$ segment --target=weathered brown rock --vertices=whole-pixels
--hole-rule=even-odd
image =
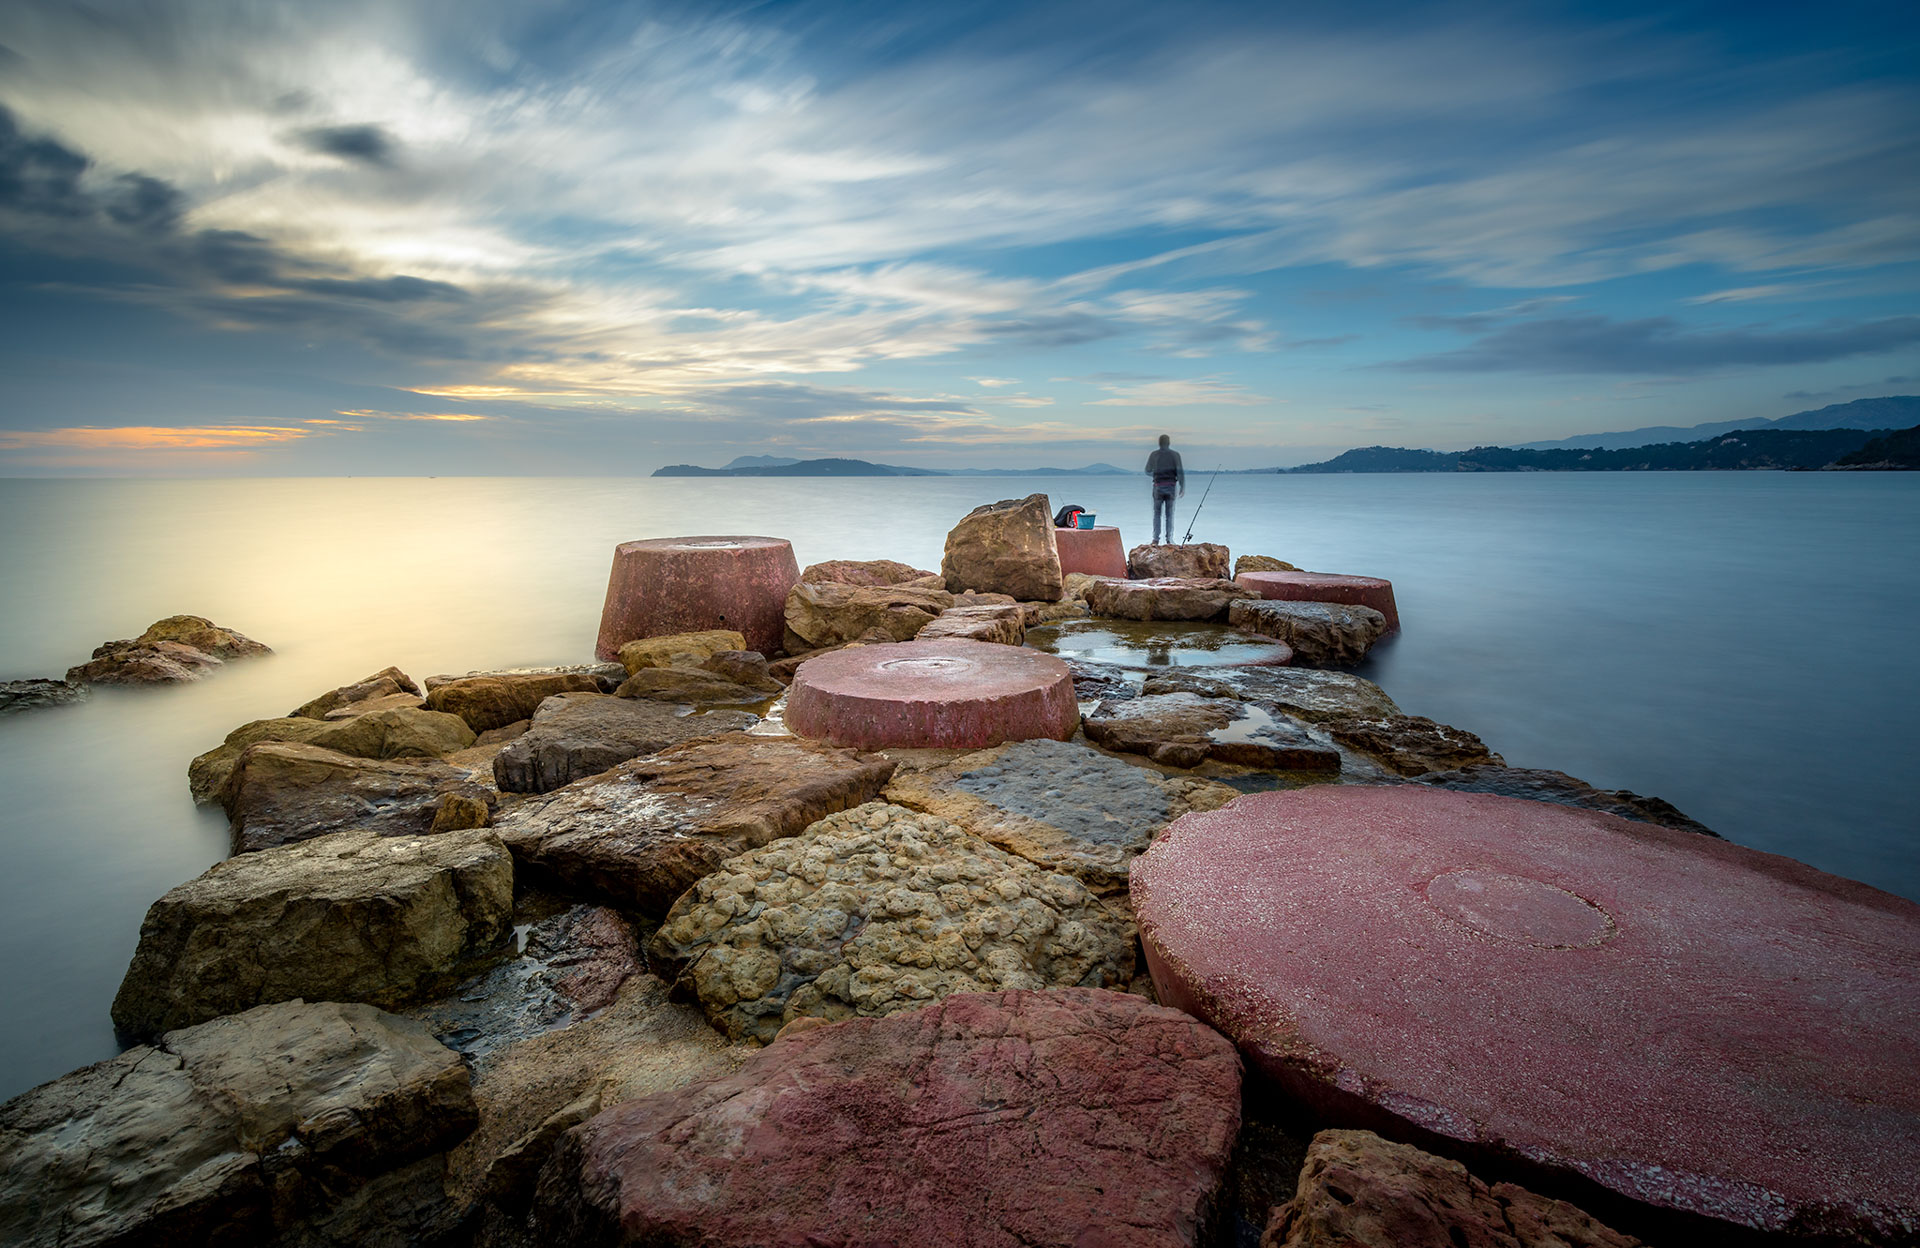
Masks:
[[[1084,590],[1084,599],[1095,615],[1143,621],[1225,620],[1230,604],[1241,599],[1258,597],[1228,579],[1189,577],[1156,577],[1142,580],[1102,580],[1089,583]]]
[[[498,817],[496,828],[518,859],[555,879],[561,886],[648,915],[662,915],[689,886],[729,858],[779,837],[794,835],[816,820],[874,798],[890,777],[895,764],[879,756],[832,748],[793,738],[734,734],[682,743],[520,804]]]
[[[233,852],[239,854],[288,844],[339,831],[357,828],[387,837],[429,832],[444,796],[452,793],[490,803],[491,792],[466,770],[435,759],[381,760],[346,755],[311,744],[267,740],[244,748],[217,797],[228,813]]]
[[[108,684],[141,685],[180,683],[201,679],[222,665],[222,660],[181,643],[167,641],[145,644],[126,641],[107,643],[96,650],[92,659],[68,670],[64,679],[71,684]]]
[[[1295,565],[1273,557],[1262,555],[1251,554],[1239,556],[1234,562],[1233,574],[1236,578],[1243,573],[1261,571],[1296,571]]]
[[[428,829],[429,835],[487,827],[491,824],[492,807],[487,800],[466,794],[452,792],[443,795]]]
[[[1128,864],[1168,822],[1190,811],[1214,809],[1239,795],[1236,790],[1215,782],[1165,776],[1076,743],[1038,739],[970,753],[949,762],[903,762],[884,792],[889,802],[941,817],[1002,849],[1052,871],[1071,875],[1102,896],[1125,889]]]
[[[1248,571],[1241,577],[1242,585],[1266,599],[1308,602],[1327,602],[1369,607],[1382,613],[1388,632],[1397,632],[1401,628],[1392,583],[1383,578],[1292,570]]]
[[[542,702],[526,732],[507,743],[493,759],[493,773],[497,786],[504,792],[545,793],[632,759],[693,738],[741,730],[756,722],[756,716],[732,710],[682,716],[668,703],[617,697],[596,693],[573,692],[556,695]]]
[[[666,978],[693,992],[714,1024],[732,1039],[770,1042],[785,1024],[805,1015],[834,1020],[917,1008],[948,994],[1013,988],[1122,987],[1133,977],[1133,928],[1078,882],[1006,853],[938,817],[876,802],[824,818],[799,834],[729,860],[679,898],[649,946],[650,963]]]
[[[954,596],[944,590],[912,586],[858,586],[832,582],[818,583],[801,582],[792,587],[786,599],[786,648],[789,654],[835,647],[857,640],[909,640],[941,613],[953,605]]]
[[[776,694],[786,684],[772,675],[770,662],[757,651],[722,651],[708,657],[700,664],[701,670],[721,676],[738,684]]]
[[[318,696],[288,714],[292,717],[322,719],[361,703],[366,703],[402,695],[423,699],[422,692],[417,684],[399,668],[391,666],[349,685],[342,686]]]
[[[152,645],[164,642],[180,643],[224,661],[272,654],[269,647],[233,630],[215,625],[205,618],[191,615],[177,615],[154,622],[139,638],[134,639],[134,645]]]
[[[468,960],[496,949],[511,931],[513,865],[498,837],[483,830],[403,837],[346,832],[226,860],[156,900],[143,921],[138,947],[112,1008],[113,1023],[124,1033],[141,1039],[265,1003],[301,998],[391,1005],[433,988]]]
[[[24,1094],[0,1107],[0,1239],[19,1248],[158,1245],[357,1242],[356,1230],[397,1232],[397,1225],[381,1226],[380,1196],[365,1198],[369,1182],[423,1163],[430,1181],[443,1167],[439,1155],[469,1132],[477,1119],[467,1072],[456,1054],[437,1043],[424,1027],[364,1005],[286,1001],[177,1031]],[[344,1226],[340,1207],[351,1204],[362,1223]]]
[[[1142,755],[1162,765],[1192,768],[1208,760],[1269,769],[1321,771],[1339,771],[1339,752],[1315,739],[1300,726],[1250,703],[1178,692],[1104,702],[1082,721],[1088,740],[1115,751]]]
[[[725,651],[742,651],[746,644],[743,634],[730,630],[706,630],[698,632],[643,638],[627,642],[619,648],[619,659],[628,676],[643,669],[678,666],[694,667],[713,655]]]
[[[640,669],[615,691],[622,700],[640,699],[663,703],[701,706],[756,705],[777,697],[784,687],[770,678],[750,686],[716,673],[698,668],[670,667]]]
[[[1128,569],[1130,577],[1139,578],[1175,577],[1180,578],[1227,578],[1230,554],[1228,547],[1215,543],[1192,543],[1183,545],[1167,544],[1145,544],[1134,547],[1128,553]]]
[[[1364,606],[1326,603],[1252,599],[1236,601],[1229,607],[1228,620],[1234,627],[1282,641],[1294,649],[1297,663],[1315,666],[1357,664],[1386,631],[1386,619],[1379,612]]]
[[[1189,691],[1205,697],[1229,697],[1255,703],[1272,712],[1315,723],[1354,716],[1377,718],[1401,715],[1400,708],[1373,682],[1346,672],[1280,666],[1246,666],[1165,670],[1148,676],[1139,692],[1151,694]]]
[[[49,678],[33,678],[23,680],[0,682],[0,715],[47,707],[72,704],[85,699],[88,694],[85,686]]]
[[[1035,493],[1022,500],[1005,500],[975,508],[948,533],[941,569],[947,587],[954,592],[972,591],[1007,594],[1021,601],[1058,601],[1063,594],[1063,579],[1047,495]]]
[[[435,710],[457,714],[479,733],[531,718],[542,701],[555,694],[567,692],[606,692],[596,676],[582,672],[559,674],[511,674],[455,678],[439,685],[430,680],[426,704]]]
[[[1408,776],[1488,764],[1504,767],[1504,759],[1490,751],[1477,736],[1465,730],[1438,723],[1426,717],[1397,715],[1327,719],[1322,725],[1335,742],[1373,756],[1391,771]]]
[[[1641,1241],[1611,1230],[1575,1206],[1505,1183],[1489,1187],[1460,1164],[1362,1130],[1328,1130],[1312,1139],[1293,1200],[1275,1209],[1260,1242],[1261,1248],[1635,1248]]]
[[[1063,601],[1083,600],[1089,586],[1102,582],[1125,579],[1126,578],[1076,572],[1063,573]]]
[[[193,759],[188,770],[190,792],[198,803],[217,801],[246,747],[265,741],[301,743],[357,757],[379,759],[440,757],[475,745],[475,734],[458,716],[404,707],[367,713],[342,720],[290,716],[248,723],[228,734],[222,745]]]
[[[442,686],[481,678],[587,676],[595,681],[601,692],[610,693],[628,676],[624,666],[615,660],[585,663],[501,668],[429,675],[421,683],[428,694]]]
[[[893,560],[879,559],[866,561],[834,560],[810,565],[799,574],[799,581],[803,583],[836,583],[873,587],[905,585],[937,589],[946,588],[939,574]]]
[[[733,1075],[611,1108],[565,1136],[537,1191],[534,1231],[543,1242],[576,1244],[901,1245],[1173,1248],[1202,1241],[1239,1123],[1239,1069],[1229,1045],[1187,1017],[1120,992],[1071,990],[955,995],[913,1013],[796,1030]]]
[[[1665,827],[1711,836],[1718,835],[1661,798],[1644,796],[1625,790],[1602,790],[1560,771],[1516,768],[1490,763],[1479,763],[1455,770],[1437,771],[1419,775],[1419,783],[1458,791],[1487,793],[1591,809]]]
[[[1024,641],[1028,612],[1023,604],[990,604],[977,606],[956,606],[945,611],[917,634],[917,640],[936,640],[946,638],[956,638],[1019,646]]]

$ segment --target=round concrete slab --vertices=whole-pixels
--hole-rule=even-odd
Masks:
[[[796,734],[856,748],[919,747],[980,748],[1018,740],[1071,737],[1079,721],[1070,670],[1063,661],[1028,648],[954,639],[854,647],[817,656],[801,664],[789,689],[785,721]]]
[[[1063,574],[1078,573],[1124,578],[1128,575],[1126,552],[1117,526],[1095,526],[1087,529],[1055,529],[1055,538]]]
[[[1382,578],[1302,571],[1263,571],[1243,573],[1234,578],[1238,583],[1270,600],[1327,602],[1370,607],[1381,612],[1387,618],[1387,632],[1399,631],[1400,625],[1391,582]]]
[[[1253,795],[1177,821],[1131,869],[1131,895],[1158,995],[1221,1028],[1252,1063],[1337,1125],[1399,1128],[1588,1180],[1630,1201],[1768,1231],[1871,1244],[1911,1243],[1920,1211],[1920,1025],[1920,907],[1867,886],[1716,839],[1558,805],[1410,787],[1324,787]]]
[[[771,656],[780,652],[787,594],[798,579],[798,568],[789,541],[757,536],[695,536],[631,541],[616,547],[596,648],[598,658],[616,660],[621,645],[640,638],[726,628],[743,634],[749,648]]]

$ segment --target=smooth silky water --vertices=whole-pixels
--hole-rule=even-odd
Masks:
[[[1132,544],[1149,533],[1147,485],[1131,478],[699,479],[354,479],[0,482],[0,678],[59,675],[106,639],[130,637],[165,614],[198,613],[264,641],[279,652],[177,689],[99,690],[88,703],[0,718],[0,1097],[117,1051],[107,1012],[150,902],[226,854],[224,818],[187,797],[186,764],[242,722],[283,713],[321,691],[395,663],[415,675],[589,660],[614,545],[646,536],[761,534],[790,538],[800,561],[885,557],[937,569],[945,530],[974,505],[1038,491],[1097,512]],[[1597,784],[1662,796],[1730,838],[1920,899],[1912,709],[1920,700],[1920,478],[1910,474],[1612,474],[1220,476],[1193,535],[1312,568],[1392,578],[1405,628],[1363,668],[1406,709],[1475,731],[1514,765],[1559,768]],[[1197,472],[1177,513],[1183,530],[1206,482]]]

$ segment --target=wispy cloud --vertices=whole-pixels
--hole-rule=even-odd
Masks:
[[[0,450],[56,447],[100,450],[171,451],[237,450],[256,449],[311,436],[312,430],[271,426],[180,426],[176,427],[132,426],[104,427],[82,426],[39,430],[0,431]]]
[[[1464,349],[1397,362],[1389,367],[1412,372],[1497,372],[1691,374],[1733,367],[1755,367],[1818,363],[1920,346],[1920,316],[1897,317],[1868,322],[1799,329],[1744,328],[1720,330],[1689,328],[1665,316],[1620,322],[1598,315],[1532,321],[1506,326]]]
[[[1095,406],[1183,407],[1212,405],[1253,406],[1275,402],[1264,396],[1251,393],[1238,384],[1218,378],[1192,378],[1105,382],[1098,383],[1109,396],[1089,401]]]

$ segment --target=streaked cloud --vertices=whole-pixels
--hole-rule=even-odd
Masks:
[[[1920,345],[1920,316],[1893,317],[1869,322],[1794,329],[1692,329],[1666,316],[1619,322],[1599,315],[1529,321],[1503,327],[1468,348],[1399,362],[1390,367],[1414,372],[1499,372],[1689,374],[1736,367],[1769,367],[1820,363],[1860,356],[1881,354]]]
[[[85,426],[36,430],[0,430],[0,450],[57,447],[95,450],[188,451],[254,449],[310,437],[310,429],[267,426],[140,426],[94,427]]]

